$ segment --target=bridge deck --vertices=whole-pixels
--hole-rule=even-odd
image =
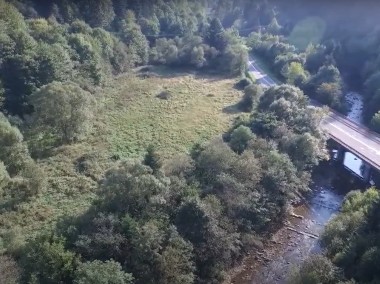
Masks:
[[[378,170],[380,170],[380,136],[377,134],[371,131],[363,125],[357,124],[334,112],[330,112],[321,123],[321,127],[327,134],[331,138],[343,146],[348,150]]]

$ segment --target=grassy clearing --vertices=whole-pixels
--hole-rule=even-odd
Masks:
[[[164,157],[169,157],[176,153],[187,151],[194,143],[205,141],[227,129],[233,118],[237,116],[237,110],[233,107],[240,100],[240,93],[233,89],[234,80],[211,77],[199,77],[195,75],[169,76],[162,78],[139,79],[134,76],[122,77],[115,81],[106,104],[105,120],[110,133],[106,137],[112,153],[122,157],[134,157],[141,156],[149,144],[154,144]],[[156,97],[163,92],[169,93],[169,99],[164,99]]]
[[[98,184],[104,173],[112,164],[112,157],[116,155],[124,158],[141,157],[149,143],[156,145],[163,157],[168,158],[177,153],[187,151],[194,143],[207,140],[225,131],[236,117],[240,115],[234,105],[240,100],[241,93],[232,88],[236,80],[190,74],[174,74],[167,70],[158,70],[162,76],[144,79],[132,74],[114,79],[97,97],[98,107],[92,133],[85,142],[54,149],[49,156],[39,161],[48,176],[48,187],[35,200],[21,205],[16,210],[0,213],[0,226],[2,230],[13,229],[19,226],[25,234],[29,235],[53,225],[59,217],[64,215],[75,216],[86,210],[95,197]],[[171,96],[166,100],[155,97],[164,90]]]

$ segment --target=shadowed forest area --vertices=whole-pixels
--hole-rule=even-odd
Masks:
[[[349,108],[344,95],[348,88],[357,90],[363,97],[363,120],[371,129],[380,132],[380,26],[377,20],[380,5],[370,1],[329,1],[167,0],[62,0],[0,0],[0,283],[53,283],[99,284],[156,283],[168,284],[221,283],[229,279],[230,270],[239,265],[244,257],[262,250],[265,239],[282,225],[291,208],[309,192],[313,169],[328,158],[325,136],[318,127],[325,111],[308,105],[312,98],[345,114]],[[327,226],[321,240],[325,252],[308,260],[289,275],[289,283],[380,283],[379,203],[380,195],[376,189],[348,193],[339,214]],[[247,70],[251,55],[259,57],[283,84],[268,88],[261,87]]]

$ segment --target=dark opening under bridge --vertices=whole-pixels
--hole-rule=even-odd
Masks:
[[[337,160],[343,163],[345,152],[351,152],[352,153],[364,161],[361,178],[363,178],[365,182],[369,182],[371,175],[371,170],[374,169],[380,171],[380,136],[363,125],[351,121],[337,112],[330,110],[326,117],[322,120],[321,125],[322,130],[333,140],[341,146],[337,154]],[[249,70],[258,82],[263,85],[268,87],[277,85],[277,83],[260,69],[257,65],[254,60],[249,62]]]

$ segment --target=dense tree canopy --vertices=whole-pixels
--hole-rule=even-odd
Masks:
[[[24,278],[29,280],[83,283],[102,280],[106,283],[136,283],[218,283],[225,278],[225,273],[251,248],[256,246],[262,234],[266,232],[268,227],[283,220],[289,203],[308,190],[309,171],[324,156],[323,145],[324,141],[317,128],[319,116],[316,110],[306,108],[307,100],[299,89],[285,85],[267,90],[261,98],[252,104],[255,113],[249,121],[236,125],[226,136],[226,141],[218,139],[194,147],[190,155],[185,158],[174,158],[177,163],[161,168],[161,159],[153,147],[149,147],[143,161],[129,160],[115,162],[113,167],[109,169],[100,183],[98,197],[89,210],[74,220],[68,220],[53,230],[52,236],[37,238],[23,249],[27,252],[20,262]],[[273,122],[269,132],[262,131],[258,124],[259,116],[271,115]],[[287,108],[280,112],[278,104]],[[297,151],[301,146],[305,151]],[[103,274],[98,275],[100,268]]]
[[[373,188],[364,193],[356,192],[350,193],[346,198],[342,209],[342,213],[335,218],[327,227],[323,237],[323,242],[328,250],[328,256],[332,258],[335,264],[336,264],[344,269],[348,277],[352,277],[362,283],[376,283],[380,278],[378,269],[376,268],[379,258],[379,246],[378,239],[379,229],[377,216],[379,209],[379,194],[377,190]]]
[[[306,261],[290,278],[289,283],[378,283],[380,278],[378,267],[379,255],[379,226],[378,222],[379,204],[380,196],[378,190],[373,187],[364,192],[354,191],[346,196],[340,213],[328,223],[322,236],[322,244],[326,250],[325,256],[319,256],[313,257]]]
[[[380,102],[377,95],[379,70],[379,24],[376,16],[380,10],[380,6],[374,1],[365,1],[360,4],[355,2],[347,6],[345,2],[316,1],[316,2],[293,0],[289,2],[273,1],[265,8],[276,6],[277,15],[268,17],[272,24],[261,28],[261,33],[253,32],[248,39],[248,45],[259,55],[263,57],[271,63],[275,72],[281,77],[288,81],[287,64],[294,62],[300,62],[310,74],[310,79],[305,81],[306,86],[295,84],[304,90],[307,95],[340,111],[345,111],[347,107],[343,99],[343,86],[354,89],[362,95],[364,103],[363,118],[374,130],[378,129],[369,122],[380,108]],[[247,1],[240,1],[232,21],[236,21],[242,17],[243,11],[250,11],[252,4]],[[268,27],[276,26],[276,22],[284,27],[279,34],[278,29],[272,30]],[[242,28],[250,27],[251,21],[240,21]],[[295,49],[284,49],[288,42],[294,44]],[[257,9],[266,9],[257,5]],[[362,21],[364,16],[367,21]]]
[[[379,61],[377,53],[365,54],[366,47],[377,47],[378,35],[375,31],[366,36],[363,43],[352,37],[333,39],[337,35],[332,32],[302,48],[289,39],[295,24],[285,16],[288,12],[280,3],[277,10],[270,1],[222,0],[215,1],[159,0],[101,0],[94,4],[91,0],[0,1],[0,208],[11,220],[0,219],[0,283],[57,283],[162,284],[219,283],[226,279],[226,273],[252,249],[258,247],[272,228],[284,221],[289,205],[308,191],[313,168],[326,157],[325,140],[318,127],[323,114],[316,108],[310,106],[308,96],[339,110],[343,109],[343,78],[359,75],[358,84],[363,87],[367,120],[376,131],[380,129]],[[103,93],[106,89],[111,93],[121,86],[109,86],[113,76],[157,76],[148,65],[164,65],[173,70],[196,70],[194,77],[204,74],[199,71],[222,75],[239,76],[242,99],[238,106],[244,113],[223,137],[193,146],[190,152],[167,159],[156,148],[154,138],[145,156],[134,159],[116,154],[107,143],[101,153],[91,139],[86,139],[91,130],[111,141],[113,135],[93,118],[101,112],[118,123],[111,109],[103,108],[107,99]],[[332,283],[343,279],[342,275],[367,283],[379,281],[377,266],[379,255],[377,232],[378,197],[374,189],[363,193],[353,193],[347,197],[341,214],[328,226],[323,238],[328,257],[316,257],[307,262],[293,276],[294,283]],[[269,63],[269,67],[288,84],[264,89],[252,81],[246,72],[251,50]],[[129,95],[132,84],[113,106],[127,112],[134,97]],[[349,68],[356,64],[357,58],[344,62],[343,58],[362,53],[364,62],[351,74]],[[62,196],[70,196],[72,202],[82,194],[87,197],[75,204],[79,209],[73,212]],[[64,209],[59,215],[53,207],[44,207],[52,200]],[[20,234],[12,222],[20,223],[29,228]],[[43,227],[25,223],[38,219],[46,221]],[[143,79],[137,95],[147,96]],[[217,94],[210,93],[206,99],[218,100]],[[163,87],[158,78],[157,89]]]

